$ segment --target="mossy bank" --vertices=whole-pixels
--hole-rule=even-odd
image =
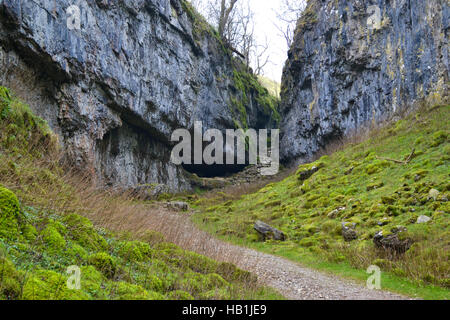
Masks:
[[[367,140],[361,143],[349,143],[333,154],[321,158],[313,163],[301,165],[296,173],[280,182],[270,184],[254,194],[244,195],[239,200],[232,200],[223,193],[211,198],[199,200],[193,203],[202,211],[195,218],[198,223],[211,232],[231,241],[285,256],[294,260],[361,279],[367,279],[366,268],[371,265],[379,265],[386,277],[394,277],[383,284],[385,289],[395,290],[415,296],[430,298],[449,298],[450,207],[449,160],[450,148],[449,105],[425,106],[417,113],[386,127],[375,130]],[[261,220],[283,231],[287,237],[287,242],[269,241],[263,242],[253,227],[256,220]],[[378,233],[384,238],[395,238],[398,243],[405,243],[406,253],[397,252],[391,248],[376,245],[374,238]]]

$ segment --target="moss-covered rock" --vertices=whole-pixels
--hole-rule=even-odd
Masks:
[[[118,254],[123,258],[128,261],[143,261],[150,258],[152,255],[152,250],[149,244],[147,243],[136,241],[127,241],[122,243],[119,250]]]
[[[105,239],[97,232],[93,226],[92,222],[88,219],[79,215],[71,214],[64,217],[62,221],[66,224],[69,235],[72,239],[78,242],[82,247],[94,250],[105,250],[108,245]]]
[[[116,271],[117,265],[116,260],[106,252],[99,252],[92,255],[88,257],[88,263],[93,266],[99,271],[109,278],[113,277]]]
[[[17,271],[13,263],[5,257],[0,257],[0,299],[4,299],[11,300],[19,299],[21,294],[21,284],[23,281],[23,275]]]
[[[38,235],[38,233],[36,229],[33,225],[29,224],[25,224],[27,225],[23,226],[21,231],[23,236],[26,240],[30,242],[34,242],[36,239]]]
[[[16,240],[19,236],[19,221],[21,218],[21,211],[19,202],[15,194],[11,191],[5,188],[0,186],[0,237],[9,240]]]
[[[389,162],[385,160],[376,160],[372,163],[366,166],[365,170],[367,174],[372,175],[381,171],[385,168],[389,167],[391,165],[390,162]]]
[[[44,229],[41,233],[42,238],[49,251],[54,254],[58,253],[66,247],[66,242],[63,236],[60,234],[55,226],[49,225]]]
[[[439,146],[448,140],[448,132],[441,130],[433,134],[431,145],[431,147],[437,147]]]
[[[81,262],[87,261],[89,257],[89,254],[87,250],[77,243],[73,243],[73,241],[67,248],[67,254],[75,259],[74,261]]]

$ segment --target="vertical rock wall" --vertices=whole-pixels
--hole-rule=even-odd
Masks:
[[[216,34],[192,8],[187,2],[178,0],[57,0],[0,0],[0,85],[10,87],[19,97],[28,102],[35,112],[47,120],[55,132],[59,134],[69,156],[79,168],[92,171],[104,185],[131,187],[142,184],[157,183],[165,184],[173,191],[190,189],[189,177],[183,169],[170,163],[171,133],[178,128],[192,128],[194,121],[203,121],[204,128],[228,129],[244,123],[250,127],[264,126],[271,121],[273,110],[259,101],[266,101],[260,97],[267,94],[252,87],[243,92],[236,82],[237,75],[248,73],[223,45]],[[67,20],[71,15],[67,10],[74,3],[80,10],[80,30],[68,28]],[[234,106],[236,102],[245,108],[239,110]]]
[[[405,111],[421,99],[429,99],[433,103],[442,101],[448,93],[449,77],[449,43],[450,9],[448,0],[310,0],[306,9],[298,23],[295,38],[283,72],[281,114],[282,122],[281,154],[285,162],[309,160],[318,150],[334,140],[374,122],[378,122]]]

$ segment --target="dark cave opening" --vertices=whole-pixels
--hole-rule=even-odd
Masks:
[[[215,139],[214,136],[211,142],[202,141],[201,150],[201,164],[196,164],[195,161],[196,157],[195,152],[196,145],[194,140],[189,149],[184,149],[178,154],[182,159],[185,151],[190,150],[191,153],[187,160],[180,165],[188,172],[196,175],[202,178],[219,178],[228,177],[242,171],[251,164],[248,146],[248,137],[246,141],[245,149],[242,153],[238,152],[239,147],[238,144],[238,139],[234,140],[234,147],[230,147],[224,140],[222,147],[218,146],[212,152],[211,156],[216,158],[216,152],[220,152],[221,164],[209,164],[205,162],[205,152],[206,148],[214,143]],[[231,157],[232,160],[227,159]]]
[[[189,165],[183,164],[183,168],[187,171],[195,174],[200,177],[205,178],[226,177],[240,172],[244,170],[248,165],[219,165],[215,164],[211,165],[204,164],[198,165],[192,165],[194,164]]]

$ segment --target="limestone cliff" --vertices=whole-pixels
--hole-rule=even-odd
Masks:
[[[284,161],[307,161],[320,149],[332,141],[374,122],[378,122],[403,112],[422,99],[432,99],[438,102],[448,94],[449,74],[448,44],[450,23],[450,9],[448,0],[374,0],[370,1],[352,0],[310,0],[306,9],[298,23],[295,37],[283,72],[281,113],[282,121],[281,153]]]
[[[59,136],[69,156],[79,168],[93,171],[101,183],[113,186],[132,187],[140,184],[162,183],[174,191],[189,189],[191,185],[185,170],[170,163],[171,137],[173,130],[180,128],[192,128],[194,121],[203,121],[204,128],[266,127],[277,117],[273,102],[267,98],[267,92],[254,82],[254,77],[235,59],[218,38],[216,32],[212,30],[187,2],[178,0],[57,0],[0,0],[0,84],[9,87],[32,107],[37,114],[45,118]],[[72,12],[66,10],[74,3],[78,6],[80,14],[80,28],[73,28]]]

